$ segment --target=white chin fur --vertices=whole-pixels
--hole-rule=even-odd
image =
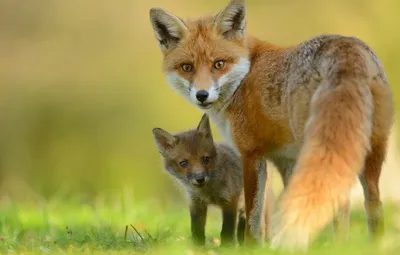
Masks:
[[[231,97],[247,74],[250,69],[250,63],[249,59],[245,58],[240,58],[238,63],[232,67],[231,71],[222,76],[214,86],[211,86],[208,90],[209,96],[205,103],[213,103],[217,101],[222,92],[225,99]],[[200,102],[196,99],[196,94],[198,90],[193,85],[189,92],[190,85],[189,81],[186,80],[175,73],[171,72],[166,74],[168,83],[172,86],[172,88],[193,104],[198,105]]]
[[[166,73],[167,81],[175,91],[181,95],[187,100],[188,100],[193,103],[193,101],[191,100],[189,88],[190,88],[190,82],[185,79],[181,77],[175,73],[174,72]]]

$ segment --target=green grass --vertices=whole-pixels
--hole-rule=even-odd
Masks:
[[[247,249],[238,247],[230,248],[219,248],[217,243],[221,222],[220,215],[216,209],[210,211],[207,226],[208,244],[203,248],[196,248],[191,245],[190,236],[189,215],[184,205],[175,205],[169,204],[162,206],[161,202],[148,202],[137,205],[123,206],[118,203],[105,203],[101,201],[96,202],[91,205],[74,202],[68,203],[58,201],[48,203],[44,206],[24,206],[12,205],[0,209],[0,253],[49,254],[71,253],[75,254],[105,253],[122,254],[278,254],[267,248]],[[331,229],[327,229],[321,235],[310,250],[310,254],[400,254],[400,208],[393,206],[386,206],[385,211],[386,236],[381,243],[372,243],[368,237],[364,211],[354,208],[352,215],[350,242],[346,246],[333,245]]]

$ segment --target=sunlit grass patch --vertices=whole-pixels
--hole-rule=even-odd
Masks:
[[[2,253],[12,252],[36,254],[61,253],[100,253],[133,254],[137,253],[154,254],[278,254],[267,247],[254,249],[247,249],[242,247],[222,248],[218,246],[219,233],[221,225],[221,219],[218,210],[211,210],[207,222],[207,247],[197,248],[190,243],[190,235],[189,214],[186,207],[182,205],[176,205],[162,206],[154,202],[135,204],[131,210],[105,204],[95,206],[76,203],[66,203],[61,200],[51,202],[40,208],[15,205],[7,208],[2,208],[0,214],[0,248]],[[335,245],[332,240],[332,231],[329,226],[321,235],[310,250],[309,254],[399,254],[400,250],[400,222],[400,211],[398,207],[392,206],[386,206],[385,211],[386,237],[381,243],[372,243],[368,236],[365,214],[363,210],[354,209],[352,215],[350,243],[343,245]]]

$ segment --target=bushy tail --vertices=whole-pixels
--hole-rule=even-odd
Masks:
[[[304,143],[297,162],[296,168],[284,194],[282,195],[279,206],[279,222],[278,231],[271,242],[274,247],[283,247],[288,248],[293,247],[306,249],[309,243],[333,218],[338,209],[347,202],[351,189],[357,180],[357,176],[362,169],[365,157],[369,149],[372,125],[373,103],[371,92],[365,79],[338,76],[333,79],[328,79],[323,82],[313,97],[310,110],[310,117],[306,126]]]

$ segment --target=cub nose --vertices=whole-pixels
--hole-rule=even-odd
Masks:
[[[195,179],[198,184],[204,184],[205,180],[205,177],[203,176],[196,176]]]
[[[209,93],[205,90],[201,90],[197,92],[196,95],[197,100],[201,102],[202,103],[207,100],[207,99],[209,95]]]

